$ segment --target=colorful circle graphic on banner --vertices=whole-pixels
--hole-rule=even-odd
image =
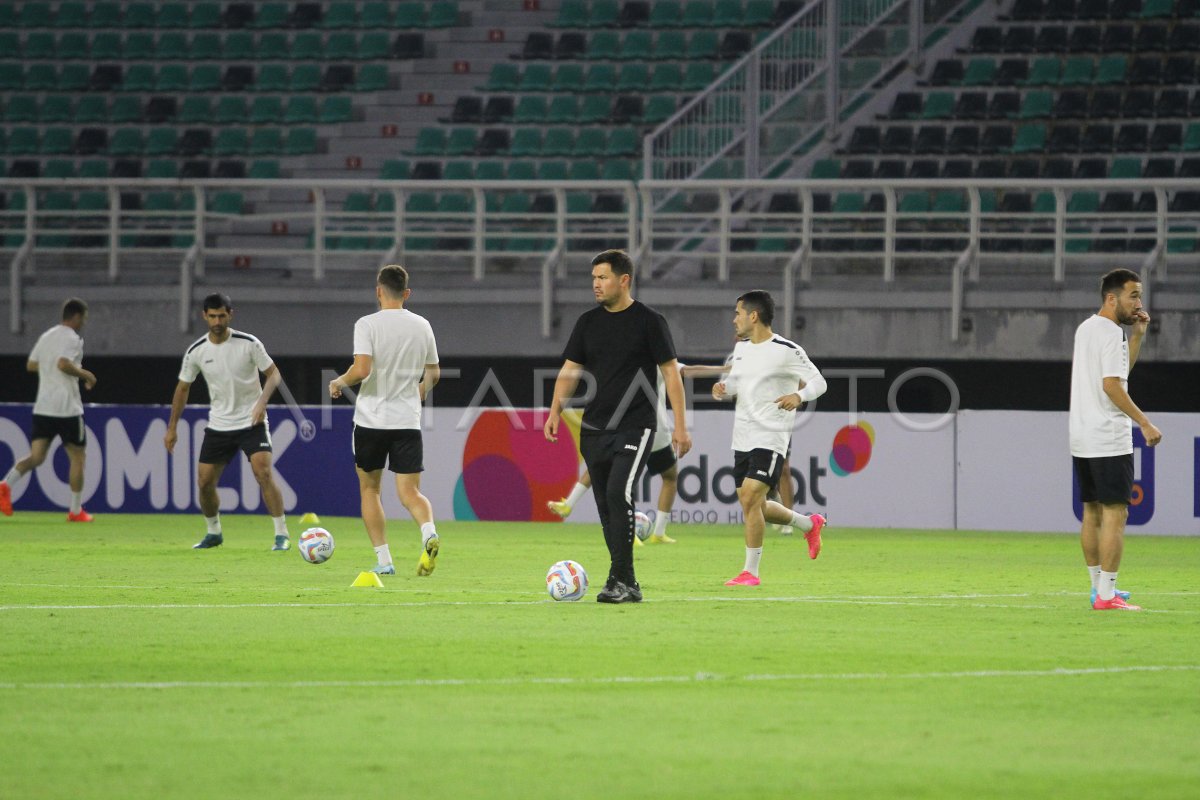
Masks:
[[[544,437],[542,427],[543,415],[530,410],[486,410],[481,413],[468,433],[463,455],[463,470],[454,494],[455,518],[496,521],[559,521],[546,507],[547,501],[560,499],[569,493],[576,480],[579,460],[575,438],[567,425],[561,425],[557,443],[550,443]]]
[[[861,421],[856,425],[849,425],[842,428],[835,434],[829,460],[830,467],[835,474],[842,476],[858,472],[867,466],[871,456],[875,440],[875,431],[866,421]]]

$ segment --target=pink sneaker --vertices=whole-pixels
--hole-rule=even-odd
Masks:
[[[1139,611],[1143,609],[1139,606],[1127,603],[1120,595],[1114,595],[1113,599],[1107,600],[1097,598],[1094,602],[1092,608],[1095,610],[1116,610]]]
[[[743,571],[735,577],[725,582],[724,586],[756,586],[760,585],[760,578],[747,571]]]
[[[83,509],[77,514],[69,512],[67,516],[68,521],[73,522],[90,522],[94,521],[94,517],[90,513]]]
[[[808,545],[810,559],[816,559],[820,553],[822,544],[821,536],[821,532],[826,523],[826,518],[820,514],[813,514],[809,517],[813,525],[812,529],[805,534]]]

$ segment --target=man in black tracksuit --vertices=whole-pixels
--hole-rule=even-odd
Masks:
[[[633,568],[634,511],[631,492],[648,455],[656,424],[656,369],[660,370],[674,416],[673,445],[679,458],[692,447],[686,424],[683,389],[669,328],[663,316],[630,296],[633,263],[625,252],[611,249],[592,258],[593,291],[599,305],[580,316],[564,350],[564,364],[556,380],[554,396],[544,429],[547,440],[556,441],[563,405],[572,396],[585,369],[595,380],[595,394],[583,413],[580,449],[589,471],[611,563],[607,583],[596,599],[604,603],[641,602],[642,596]]]

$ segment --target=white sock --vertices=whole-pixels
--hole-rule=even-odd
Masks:
[[[422,525],[420,529],[422,537],[422,545],[424,546],[429,540],[431,538],[438,536],[434,522],[430,521]]]
[[[392,558],[390,552],[389,545],[384,544],[373,548],[377,556],[378,565],[382,566],[388,566],[392,564]]]
[[[670,519],[670,511],[665,512],[660,509],[655,516],[653,536],[664,536],[668,524]]]
[[[1093,590],[1098,590],[1099,582],[1101,574],[1101,569],[1100,565],[1088,565],[1087,568],[1090,574],[1091,586]]]
[[[206,525],[206,530],[208,534],[221,535],[222,531],[219,513],[217,515],[210,517],[204,517]]]
[[[1107,601],[1110,600],[1115,596],[1117,577],[1117,572],[1110,572],[1100,571],[1097,589],[1099,599]]]
[[[759,568],[763,547],[755,548],[746,547],[746,556],[744,570],[757,577],[759,572]]]
[[[589,488],[581,483],[577,482],[565,500],[565,502],[569,508],[573,508],[576,503],[586,494]]]
[[[80,514],[82,507],[82,492],[72,492],[70,499],[70,514]]]
[[[21,478],[24,475],[14,465],[5,476],[4,482],[11,486]]]
[[[791,525],[802,533],[807,533],[812,530],[813,524],[810,518],[792,510],[792,518]]]
[[[274,526],[274,531],[276,536],[289,536],[286,522],[286,518],[285,514],[280,516],[271,518]]]

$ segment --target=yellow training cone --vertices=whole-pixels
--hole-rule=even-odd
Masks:
[[[383,584],[378,574],[369,571],[359,572],[357,577],[351,585],[352,588],[358,587],[373,588],[383,588]]]
[[[320,519],[314,512],[308,512],[303,514],[300,520],[300,524],[312,525],[316,525],[320,524]]]

